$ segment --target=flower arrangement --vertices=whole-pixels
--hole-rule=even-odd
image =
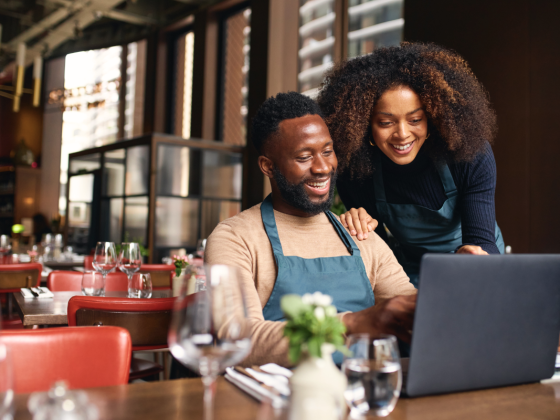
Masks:
[[[181,275],[182,270],[186,268],[189,264],[187,258],[187,256],[181,256],[173,255],[172,260],[172,262],[175,267],[175,272],[177,278]]]
[[[281,308],[285,315],[287,320],[284,330],[284,335],[289,339],[289,359],[296,364],[300,359],[303,351],[312,357],[321,357],[321,347],[323,343],[330,343],[339,351],[346,353],[343,335],[346,331],[345,326],[337,316],[337,310],[332,304],[332,298],[319,292],[312,294],[306,294],[302,296],[291,294],[283,296],[281,300]]]

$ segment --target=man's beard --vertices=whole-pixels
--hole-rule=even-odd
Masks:
[[[313,203],[310,199],[305,189],[305,181],[313,180],[312,178],[308,178],[297,184],[290,183],[277,168],[273,168],[273,177],[277,185],[283,199],[290,205],[311,215],[316,215],[330,209],[333,202],[337,176],[336,171],[331,172],[330,177],[330,186],[327,199],[320,203]]]

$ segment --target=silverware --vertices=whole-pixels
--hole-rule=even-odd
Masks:
[[[47,293],[43,291],[41,287],[36,287],[34,288],[35,290],[38,294],[42,294]]]
[[[38,293],[34,291],[30,286],[29,289],[28,289],[34,297],[38,297],[39,295]]]

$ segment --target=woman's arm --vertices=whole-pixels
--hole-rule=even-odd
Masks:
[[[499,254],[495,241],[495,228],[496,224],[495,211],[496,166],[491,147],[488,144],[486,149],[474,162],[461,165],[463,169],[461,175],[460,191],[460,205],[463,241],[463,246],[456,251],[460,253],[478,253],[474,247],[478,246],[487,254]]]

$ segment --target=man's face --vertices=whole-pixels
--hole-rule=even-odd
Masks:
[[[280,123],[277,138],[271,140],[266,155],[274,162],[273,179],[284,201],[289,205],[309,215],[317,214],[329,209],[332,203],[336,179],[337,159],[333,149],[333,143],[326,125],[321,117],[317,115],[308,115],[303,117],[287,120]]]

